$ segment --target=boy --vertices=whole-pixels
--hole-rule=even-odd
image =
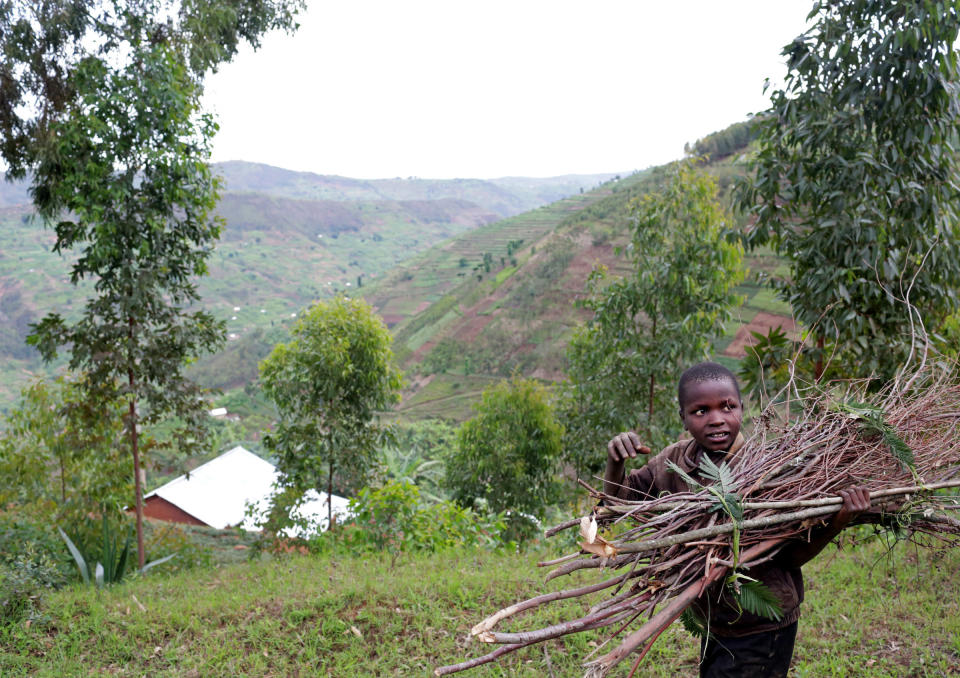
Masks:
[[[740,609],[719,582],[706,591],[694,605],[695,612],[708,621],[710,635],[701,642],[700,676],[712,678],[777,677],[786,676],[792,656],[800,604],[803,599],[803,583],[800,567],[815,556],[857,515],[869,508],[869,494],[861,488],[841,491],[843,505],[826,526],[812,531],[810,541],[797,540],[782,548],[773,559],[750,569],[745,573],[766,585],[778,599],[783,615],[780,621],[764,618]],[[668,468],[670,460],[696,479],[703,454],[718,463],[736,464],[736,453],[744,443],[740,430],[742,422],[742,402],[737,380],[731,371],[717,363],[705,362],[693,366],[683,373],[677,386],[681,421],[691,437],[668,446],[641,468],[624,475],[625,460],[650,452],[634,432],[621,433],[609,442],[603,492],[624,499],[656,498],[659,494],[690,491],[683,479]]]

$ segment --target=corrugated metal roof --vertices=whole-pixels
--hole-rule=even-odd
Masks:
[[[272,464],[241,446],[237,446],[212,460],[150,492],[145,498],[156,495],[162,498],[212,527],[220,529],[238,525],[249,531],[257,531],[256,519],[246,514],[248,505],[258,506],[259,512],[265,511],[275,490],[274,485],[279,473]],[[306,493],[297,513],[318,525],[319,529],[325,529],[327,520],[326,494],[311,490]],[[332,501],[334,513],[347,515],[348,500],[333,494]]]

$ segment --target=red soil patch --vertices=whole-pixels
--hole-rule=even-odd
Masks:
[[[412,315],[416,315],[422,312],[428,308],[432,302],[428,301],[423,301],[417,306]]]
[[[484,316],[475,316],[465,320],[457,330],[454,335],[455,339],[468,343],[474,342],[485,327],[493,319],[492,316],[486,315]]]
[[[587,278],[597,264],[612,266],[616,258],[613,252],[613,245],[606,244],[597,246],[582,246],[567,267],[563,275],[562,282],[563,289],[580,293],[584,291]]]
[[[760,311],[751,321],[738,329],[734,338],[722,354],[729,357],[740,358],[746,356],[746,347],[754,345],[756,341],[751,332],[757,332],[765,336],[772,327],[781,327],[789,335],[794,335],[796,331],[796,325],[792,318]]]
[[[428,340],[413,353],[411,360],[418,363],[422,361],[425,356],[429,353],[436,344],[436,341]]]

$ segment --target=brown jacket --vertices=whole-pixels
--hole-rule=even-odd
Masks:
[[[713,585],[694,604],[694,608],[702,618],[708,620],[710,632],[720,637],[740,636],[782,628],[798,620],[804,595],[801,568],[774,559],[743,572],[767,586],[778,599],[784,616],[778,622],[740,609],[721,581]],[[674,443],[652,458],[641,468],[629,471],[617,495],[622,499],[638,500],[657,497],[663,494],[692,491],[686,482],[669,468],[668,462],[672,462],[695,478],[704,451],[693,439],[687,439]],[[716,462],[731,460],[744,442],[742,435],[738,435],[729,451],[712,459]]]

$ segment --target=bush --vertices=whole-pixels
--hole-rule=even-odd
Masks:
[[[10,514],[0,513],[0,564],[10,566],[17,562],[24,553],[32,553],[51,562],[58,571],[60,580],[64,580],[74,572],[73,562],[64,544],[58,535],[53,524],[44,524],[23,515],[14,516]]]
[[[478,545],[490,548],[505,545],[502,536],[507,526],[503,514],[484,516],[446,501],[425,506],[420,503],[420,492],[416,485],[402,481],[390,481],[380,488],[363,488],[351,502],[351,510],[355,519],[353,524],[346,525],[335,531],[336,538],[354,547],[389,551],[393,554],[409,551],[421,551],[434,552],[446,549]]]
[[[213,557],[210,548],[200,545],[191,536],[184,526],[174,523],[159,523],[147,522],[145,526],[145,542],[147,563],[160,560],[172,554],[176,554],[174,558],[162,565],[162,570],[169,573],[186,570],[196,567],[204,567],[212,565]]]
[[[10,562],[0,562],[0,625],[14,623],[26,617],[32,619],[37,617],[39,604],[47,591],[58,588],[64,584],[64,578],[50,554],[38,550],[36,544],[30,543]]]

